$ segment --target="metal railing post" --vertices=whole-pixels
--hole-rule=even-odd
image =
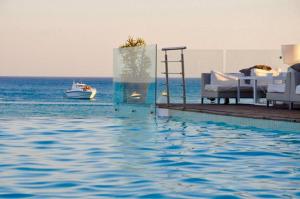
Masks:
[[[184,46],[181,47],[178,47],[162,48],[162,51],[165,51],[165,60],[162,62],[165,62],[165,71],[166,72],[162,73],[166,75],[166,82],[167,96],[166,94],[167,100],[167,105],[169,108],[170,104],[170,98],[169,79],[169,74],[180,74],[182,77],[182,85],[181,83],[182,89],[183,106],[183,110],[186,106],[186,84],[185,80],[184,57],[183,50],[187,48]],[[168,62],[180,62],[181,64],[181,71],[180,73],[176,72],[176,73],[173,72],[169,73],[168,66]],[[175,50],[180,50],[181,52],[181,59],[179,60],[173,60],[169,61],[168,58],[167,51],[173,51]]]
[[[168,68],[168,60],[167,51],[165,51],[165,67],[166,81],[167,96],[167,104],[169,107],[170,103],[169,88],[169,83]]]
[[[184,63],[184,59],[183,50],[181,50],[181,59],[182,75],[182,81],[183,97],[183,103],[185,109],[186,103],[186,91],[185,78],[185,74]]]

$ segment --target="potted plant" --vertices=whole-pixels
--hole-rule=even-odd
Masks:
[[[120,54],[122,59],[123,66],[121,72],[121,81],[123,84],[123,102],[128,103],[146,103],[147,95],[148,85],[151,80],[151,77],[148,70],[149,70],[151,66],[151,62],[150,58],[146,55],[146,45],[145,41],[141,38],[134,39],[133,37],[129,37],[125,44],[121,45],[119,49]]]

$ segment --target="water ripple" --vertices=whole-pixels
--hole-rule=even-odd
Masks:
[[[20,118],[12,118],[8,120],[0,119],[0,198],[172,198],[231,198],[235,199],[244,198],[299,198],[300,170],[300,134],[265,131],[259,129],[234,127],[212,122],[192,123],[169,119],[132,118],[109,115],[95,118],[36,117],[26,119]]]
[[[29,198],[35,196],[31,194],[17,193],[12,193],[10,194],[0,194],[0,198],[9,198],[13,199],[18,198]]]

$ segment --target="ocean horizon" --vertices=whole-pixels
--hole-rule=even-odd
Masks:
[[[94,116],[101,112],[102,106],[114,106],[114,86],[112,77],[27,77],[29,76],[21,77],[6,77],[0,76],[0,116],[45,116],[52,115],[71,116],[75,113],[88,116],[92,112]],[[85,83],[97,89],[97,94],[95,99],[88,100],[70,99],[65,97],[64,92],[71,87],[73,81],[77,81]],[[187,94],[189,102],[200,102],[200,79],[190,78],[192,79],[187,79]],[[167,99],[159,94],[165,90],[163,83],[164,79],[159,77],[158,82],[158,95],[157,102],[165,102]],[[181,91],[177,86],[172,86],[171,91],[173,95],[173,101],[181,101]],[[176,84],[176,82],[180,82],[180,79],[175,78],[171,80]],[[87,107],[88,111],[81,111],[81,107]]]

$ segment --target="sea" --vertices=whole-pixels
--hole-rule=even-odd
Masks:
[[[255,198],[300,198],[300,133],[253,127],[246,127],[217,122],[212,120],[195,122],[181,118],[157,117],[142,109],[125,113],[116,112],[114,101],[114,88],[112,78],[47,77],[0,77],[0,198],[138,198],[142,199],[153,198],[205,198],[226,199]],[[64,96],[64,91],[70,88],[73,81],[81,81],[95,87],[98,92],[94,100],[81,100],[69,99]],[[200,102],[200,79],[187,79],[187,102],[192,103]],[[172,84],[171,93],[175,102],[182,100],[180,88],[176,87],[177,78]],[[165,89],[161,78],[158,83],[157,101],[162,102],[166,100],[161,94]]]
[[[93,78],[71,77],[0,77],[0,108],[0,114],[6,115],[23,116],[33,116],[54,115],[63,116],[86,115],[96,115],[100,112],[96,109],[102,109],[107,106],[111,107],[114,103],[114,93],[113,78]],[[70,99],[65,97],[64,92],[71,87],[73,81],[85,83],[92,86],[97,89],[97,94],[95,99],[89,100]],[[187,93],[187,101],[190,103],[195,103],[200,102],[200,79],[195,78],[191,78],[186,81]],[[171,102],[182,102],[182,88],[180,79],[170,79],[170,88]],[[165,90],[166,92],[164,79],[159,79],[157,86],[157,102],[166,102],[166,97],[161,95]],[[85,107],[85,111],[76,110],[79,107]]]

